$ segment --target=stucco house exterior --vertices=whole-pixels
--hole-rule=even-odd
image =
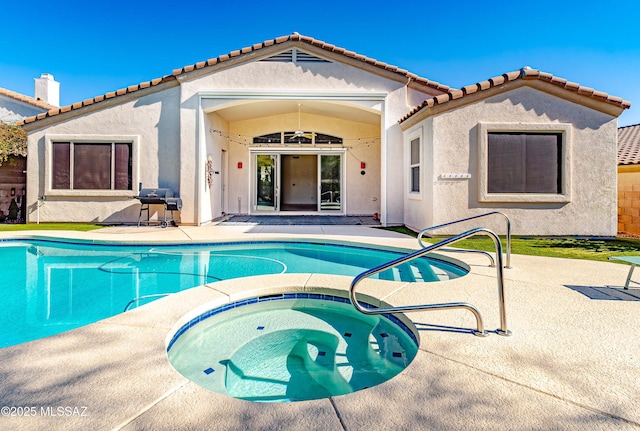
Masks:
[[[633,234],[640,234],[640,124],[618,128],[618,231]]]
[[[29,96],[0,87],[0,123],[13,125],[24,119],[56,108],[59,101],[59,85],[50,74],[42,74],[40,78],[35,79],[34,97]],[[0,223],[14,222],[24,222],[26,210],[24,199],[26,188],[26,159],[23,154],[15,152],[8,154],[8,160],[0,159]]]
[[[40,221],[65,221],[136,222],[141,204],[135,199],[140,188],[159,187],[172,189],[184,202],[179,216],[181,224],[202,225],[227,214],[263,214],[378,215],[382,225],[404,225],[416,229],[490,211],[503,211],[512,218],[513,233],[540,235],[615,235],[617,227],[616,176],[617,118],[631,103],[528,67],[456,90],[396,67],[306,36],[294,33],[175,70],[172,74],[25,119],[22,126],[28,133],[27,201],[32,222],[37,207]],[[498,219],[495,230],[504,229]]]
[[[47,112],[59,106],[59,84],[51,74],[43,73],[40,78],[34,78],[34,97],[29,96],[0,87],[0,121],[5,123],[12,124],[22,120],[25,118],[35,116],[39,114]]]

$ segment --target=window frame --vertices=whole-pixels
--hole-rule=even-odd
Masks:
[[[45,136],[45,166],[44,170],[45,178],[45,196],[74,197],[93,197],[97,196],[104,197],[136,197],[138,194],[138,185],[140,180],[139,171],[139,136],[135,135],[66,135],[52,134]],[[56,143],[67,143],[71,144],[70,149],[73,148],[73,144],[112,144],[112,149],[118,144],[131,144],[131,190],[117,189],[53,189],[53,145]],[[112,154],[111,165],[111,174],[113,174],[114,168],[114,154]],[[115,179],[112,175],[111,182],[111,187],[115,187]],[[70,176],[73,176],[73,166],[70,169]]]
[[[571,125],[563,123],[478,123],[478,172],[479,202],[493,202],[544,203],[566,203],[571,202],[572,189],[571,185],[572,167],[571,157],[572,153]],[[556,133],[561,135],[561,147],[559,156],[560,170],[560,193],[555,194],[549,193],[488,193],[488,173],[489,169],[488,152],[489,133],[502,133],[537,134],[549,134]]]
[[[407,136],[406,147],[406,156],[405,161],[406,165],[406,187],[405,185],[409,199],[422,199],[422,190],[424,189],[423,178],[423,143],[422,129],[420,128]],[[417,163],[412,163],[412,143],[416,141],[418,142],[418,146]],[[413,171],[417,168],[418,170],[418,190],[412,190],[413,186]]]

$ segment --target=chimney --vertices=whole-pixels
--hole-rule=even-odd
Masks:
[[[34,78],[35,84],[35,98],[54,106],[59,106],[60,102],[60,83],[54,80],[53,75],[48,73],[42,73],[40,78]]]

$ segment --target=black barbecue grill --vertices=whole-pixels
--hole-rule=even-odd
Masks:
[[[182,208],[182,199],[173,197],[173,190],[166,188],[142,188],[137,198],[141,204],[138,221],[138,226],[140,226],[143,212],[146,211],[147,219],[146,223],[149,225],[150,211],[150,205],[163,205],[164,209],[163,214],[163,220],[159,222],[161,227],[165,228],[168,224],[166,216],[167,211],[171,211],[171,220],[168,222],[175,226],[176,224],[173,213],[173,211],[180,211]]]

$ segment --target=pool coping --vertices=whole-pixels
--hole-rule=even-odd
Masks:
[[[193,384],[173,370],[166,356],[166,343],[171,329],[181,318],[206,303],[221,303],[285,289],[346,291],[352,278],[320,274],[291,274],[252,277],[201,286],[163,298],[129,312],[66,333],[0,350],[0,373],[3,382],[0,392],[3,406],[35,408],[36,415],[0,417],[0,426],[15,429],[306,429],[533,429],[639,429],[640,348],[636,333],[640,323],[640,301],[595,301],[566,286],[608,287],[612,281],[622,285],[629,267],[615,263],[574,261],[514,255],[512,269],[505,271],[507,290],[507,314],[514,336],[504,338],[493,333],[484,339],[470,335],[475,319],[467,312],[418,312],[407,316],[422,331],[419,351],[411,365],[393,380],[356,393],[327,399],[277,405],[246,402],[215,394]],[[480,307],[487,329],[498,327],[494,272],[482,258],[465,255],[462,259],[471,267],[470,275],[423,289],[410,283],[364,280],[361,292],[399,306],[409,301],[446,300],[454,293]],[[384,238],[382,242],[409,248],[415,240]],[[374,244],[382,240],[362,228],[360,240]],[[297,232],[280,235],[290,238],[307,236],[311,234]],[[320,238],[354,239],[333,234],[320,234]],[[228,237],[246,238],[246,233],[232,232]]]

